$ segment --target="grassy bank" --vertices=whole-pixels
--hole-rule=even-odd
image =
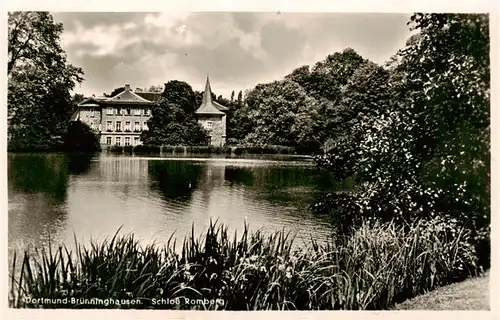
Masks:
[[[76,243],[76,251],[72,252],[65,246],[28,251],[12,259],[9,305],[13,307],[65,307],[90,307],[84,304],[64,304],[63,298],[139,299],[140,303],[133,305],[124,304],[96,305],[92,307],[113,308],[210,309],[241,310],[297,309],[302,310],[329,309],[387,309],[397,303],[442,285],[461,280],[476,272],[474,249],[468,245],[468,234],[464,229],[453,235],[438,221],[416,223],[406,227],[400,227],[395,224],[366,223],[352,235],[323,246],[313,243],[292,250],[293,237],[283,232],[267,234],[245,230],[241,236],[230,236],[224,227],[212,224],[202,236],[196,238],[193,233],[182,241],[182,250],[175,250],[176,242],[173,238],[164,245],[142,245],[131,235],[120,235],[98,243],[93,242],[88,246]],[[52,304],[28,303],[29,298],[45,298],[62,299]],[[193,299],[204,302],[219,298],[218,303],[192,304]],[[172,303],[157,304],[162,298]]]
[[[456,310],[490,310],[490,273],[488,270],[484,275],[466,280],[462,282],[452,284],[438,288],[435,290],[426,294],[415,297],[395,306],[394,310],[434,310],[438,311],[445,310],[451,311]]]
[[[158,154],[162,153],[179,154],[185,153],[198,154],[232,154],[236,155],[253,154],[268,154],[291,155],[295,155],[297,154],[296,150],[292,147],[268,145],[249,145],[227,146],[222,147],[206,146],[153,146],[142,145],[138,146],[112,146],[105,150],[115,153],[138,154]]]

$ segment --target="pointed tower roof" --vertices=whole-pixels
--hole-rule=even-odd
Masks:
[[[221,111],[216,107],[215,103],[212,98],[212,94],[210,84],[209,76],[207,75],[206,85],[205,86],[205,90],[203,94],[203,98],[200,107],[196,110],[196,114],[200,114],[221,115],[225,115],[225,113]]]

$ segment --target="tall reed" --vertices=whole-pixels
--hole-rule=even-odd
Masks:
[[[453,233],[443,226],[443,221],[416,222],[407,228],[391,223],[366,223],[352,235],[321,245],[314,242],[294,247],[294,236],[282,230],[268,235],[259,231],[250,232],[246,225],[241,235],[230,236],[227,227],[211,222],[206,232],[196,238],[193,227],[191,234],[185,237],[180,251],[176,250],[176,240],[172,236],[165,245],[152,244],[143,246],[131,235],[121,235],[117,232],[112,238],[85,246],[76,242],[74,252],[65,246],[24,251],[19,267],[16,255],[12,259],[9,303],[11,307],[55,307],[74,308],[90,306],[61,304],[41,305],[27,303],[28,298],[62,298],[139,299],[140,305],[117,305],[96,307],[245,310],[386,309],[395,303],[477,272],[473,247],[468,245],[469,232],[463,229]],[[185,303],[194,299],[222,299],[216,304],[199,304]],[[178,298],[181,303],[156,305],[160,298],[169,299]]]

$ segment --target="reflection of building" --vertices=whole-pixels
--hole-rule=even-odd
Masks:
[[[141,92],[132,92],[129,85],[125,85],[125,90],[112,97],[94,97],[87,99],[78,105],[78,109],[72,117],[72,120],[79,120],[87,124],[96,132],[100,135],[100,143],[103,145],[115,145],[122,146],[142,144],[140,138],[141,131],[148,130],[147,122],[151,116],[151,110],[156,101],[161,97],[161,93]]]
[[[214,101],[213,102],[209,78],[207,77],[205,89],[202,102],[198,109],[196,111],[198,122],[209,132],[209,144],[215,146],[223,146],[226,142],[226,116],[225,112],[228,108]]]
[[[145,183],[149,180],[148,173],[148,160],[135,159],[130,157],[118,157],[116,158],[103,159],[99,161],[98,179],[109,181],[118,181],[124,184],[141,181],[141,184]]]
[[[206,183],[210,185],[214,185],[223,184],[225,180],[225,177],[226,165],[225,165],[206,164],[208,165],[204,166],[205,182]]]

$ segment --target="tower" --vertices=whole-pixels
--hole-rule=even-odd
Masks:
[[[209,144],[213,146],[223,146],[226,142],[226,114],[224,111],[228,111],[228,108],[212,100],[212,94],[209,76],[207,75],[205,87],[201,104],[195,113],[197,116],[198,121],[208,133],[209,137]]]

